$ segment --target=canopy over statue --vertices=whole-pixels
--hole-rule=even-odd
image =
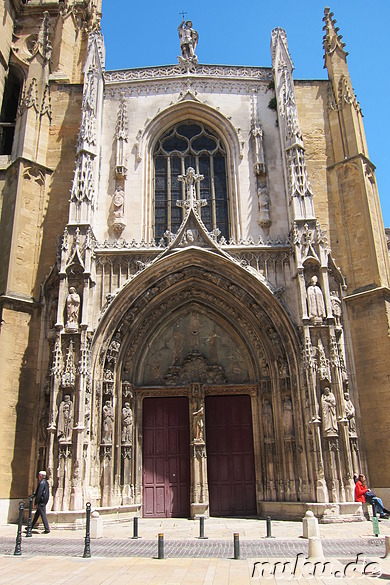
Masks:
[[[181,57],[178,57],[179,61],[183,62],[188,62],[197,63],[198,60],[195,54],[195,50],[197,45],[199,36],[197,32],[192,27],[192,20],[185,21],[184,18],[178,28],[179,37],[180,39]]]

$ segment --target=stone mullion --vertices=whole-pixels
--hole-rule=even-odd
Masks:
[[[190,395],[189,404],[190,430],[190,464],[190,483],[190,512],[192,519],[199,515],[209,515],[209,499],[207,469],[207,453],[205,439],[205,401],[204,388],[199,384],[192,384],[189,390]],[[202,431],[196,428],[199,418],[203,422]],[[194,414],[201,410],[202,408],[202,414]]]
[[[212,222],[212,226],[213,230],[217,228],[216,205],[215,185],[214,170],[214,160],[212,155],[211,154],[209,158],[210,166],[210,173],[211,195],[211,202]]]
[[[134,503],[138,504],[141,508],[143,504],[143,494],[142,490],[143,484],[143,463],[142,459],[143,441],[143,427],[142,423],[143,419],[143,399],[142,395],[136,393],[133,401],[134,407],[134,418],[135,428],[134,437],[135,443],[133,452],[134,468],[133,482],[134,486]]]
[[[167,229],[170,230],[172,229],[172,210],[171,205],[172,207],[171,190],[172,185],[171,170],[171,160],[169,156],[168,156],[166,160],[167,160]]]

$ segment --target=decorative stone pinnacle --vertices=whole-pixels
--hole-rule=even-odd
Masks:
[[[204,176],[200,174],[196,174],[195,169],[190,166],[187,170],[185,175],[179,175],[178,178],[179,181],[185,183],[187,186],[186,200],[180,200],[176,202],[176,205],[180,207],[184,207],[187,213],[192,209],[196,213],[200,215],[200,208],[208,204],[205,199],[196,199],[196,193],[195,188],[196,184],[203,180]]]

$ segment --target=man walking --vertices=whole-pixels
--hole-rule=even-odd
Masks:
[[[46,471],[40,471],[38,476],[39,482],[35,495],[35,503],[36,511],[33,519],[31,528],[33,529],[41,516],[41,518],[45,529],[44,532],[46,534],[50,533],[50,529],[47,518],[46,513],[46,505],[49,499],[49,487],[48,483],[46,479]]]

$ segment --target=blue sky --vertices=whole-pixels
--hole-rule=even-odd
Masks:
[[[103,0],[103,17],[102,24],[107,50],[106,69],[119,69],[176,63],[180,52],[177,31],[181,19],[180,12],[184,10],[199,34],[199,44],[196,52],[201,63],[265,66],[271,66],[270,41],[272,28],[279,27],[286,29],[290,52],[295,66],[295,77],[301,79],[323,79],[328,76],[323,68],[323,8],[328,5],[333,12],[349,53],[348,64],[355,93],[362,108],[370,158],[377,168],[377,178],[385,226],[390,227],[390,174],[386,172],[390,164],[390,155],[386,137],[390,135],[390,115],[387,103],[390,97],[390,78],[387,58],[390,21],[390,0],[333,0],[327,4],[318,0],[224,0],[175,0],[139,2],[128,0]]]

